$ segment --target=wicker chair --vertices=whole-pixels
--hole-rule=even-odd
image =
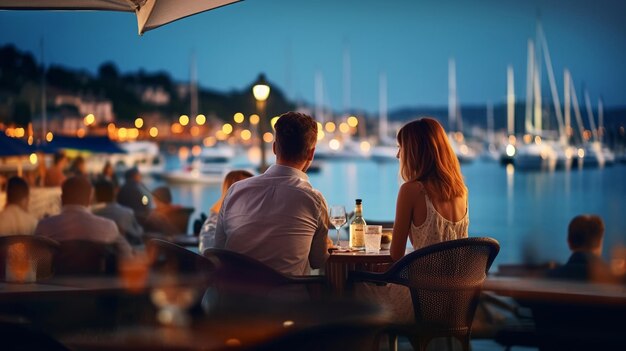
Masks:
[[[465,350],[469,350],[471,327],[484,279],[499,250],[499,242],[490,238],[467,238],[439,243],[415,251],[407,255],[390,267],[388,271],[383,273],[374,273],[358,271],[352,272],[348,278],[352,281],[367,281],[381,283],[393,283],[409,287],[411,294],[416,324],[409,326],[399,326],[391,334],[391,346],[395,348],[396,332],[407,335],[416,348],[424,351],[432,339],[439,337],[454,337],[458,339]]]
[[[6,281],[7,261],[14,260],[29,262],[34,265],[36,272],[36,279],[38,280],[47,278],[53,275],[53,258],[58,249],[59,245],[56,241],[45,237],[29,235],[13,235],[9,236],[4,236],[0,237],[0,281]]]
[[[59,242],[59,249],[54,258],[54,267],[56,275],[72,276],[91,275],[112,275],[117,273],[117,251],[115,245],[105,243],[86,240],[67,240]]]

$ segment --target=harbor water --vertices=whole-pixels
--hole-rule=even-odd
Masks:
[[[461,167],[469,192],[470,236],[488,236],[497,239],[502,247],[495,264],[555,261],[564,263],[570,255],[566,240],[568,222],[576,215],[585,213],[601,215],[605,223],[604,257],[610,259],[612,248],[626,244],[626,165],[620,164],[603,168],[577,169],[548,172],[523,172],[492,162],[479,160]],[[345,205],[348,212],[353,210],[354,199],[363,198],[364,219],[379,221],[393,221],[397,192],[401,183],[397,162],[378,163],[366,160],[336,160],[322,162],[319,172],[309,174],[311,183],[323,193],[329,205]],[[170,184],[175,202],[196,208],[193,218],[198,218],[201,212],[208,213],[208,209],[220,196],[222,184]],[[151,188],[161,184],[159,180],[147,178],[146,183]],[[168,158],[168,168],[177,166],[175,158]]]

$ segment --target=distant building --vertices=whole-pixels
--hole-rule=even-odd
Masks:
[[[104,124],[112,122],[115,120],[115,116],[113,112],[113,105],[110,100],[102,99],[83,98],[83,97],[68,95],[59,95],[55,97],[54,104],[56,106],[72,105],[76,107],[80,117],[84,117],[90,114],[94,115],[96,124]]]
[[[142,102],[157,105],[165,105],[169,104],[170,100],[170,95],[160,86],[156,87],[148,87],[144,89],[142,95],[141,93],[141,98]]]

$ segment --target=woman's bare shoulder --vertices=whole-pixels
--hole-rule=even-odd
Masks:
[[[415,180],[411,180],[406,182],[401,185],[400,190],[407,193],[414,194],[418,194],[423,192],[424,190],[424,185],[419,181]]]

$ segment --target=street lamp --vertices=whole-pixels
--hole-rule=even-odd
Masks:
[[[265,78],[265,74],[260,74],[252,89],[252,91],[257,103],[257,110],[260,117],[259,130],[259,137],[261,156],[261,162],[259,168],[259,172],[264,172],[267,168],[266,155],[265,148],[265,143],[262,136],[263,136],[266,130],[265,115],[265,107],[266,101],[269,96],[270,92],[270,88],[268,83]]]

